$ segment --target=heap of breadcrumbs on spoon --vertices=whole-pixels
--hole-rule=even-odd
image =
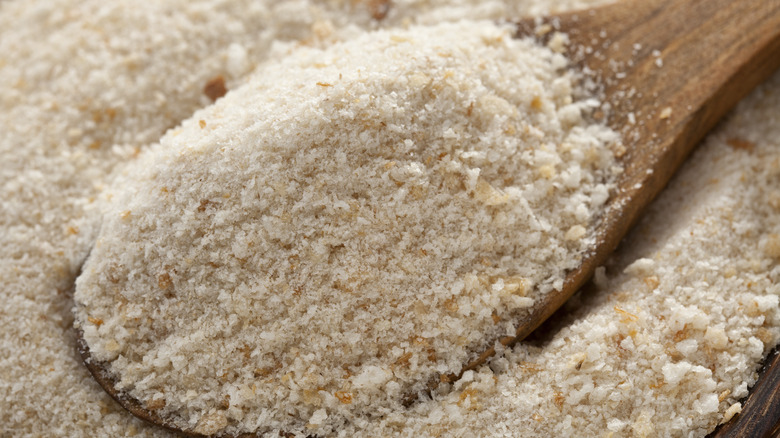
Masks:
[[[454,373],[500,337],[516,333],[512,322],[544,294],[561,287],[567,270],[574,269],[594,242],[592,231],[620,169],[612,151],[619,146],[616,133],[589,120],[589,112],[600,104],[577,87],[565,57],[530,40],[512,39],[512,29],[486,22],[453,24],[374,32],[324,50],[299,50],[279,64],[260,69],[249,81],[171,132],[118,178],[107,196],[101,231],[76,286],[76,321],[93,359],[112,374],[117,389],[177,428],[206,434],[283,431],[328,435],[357,416],[379,416],[401,406],[404,396],[428,389],[429,380]]]

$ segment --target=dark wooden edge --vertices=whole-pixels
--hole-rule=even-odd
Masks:
[[[145,408],[140,401],[116,388],[117,381],[108,370],[108,364],[97,360],[92,357],[81,330],[76,328],[77,349],[85,366],[99,385],[124,409],[136,417],[151,425],[162,428],[179,436],[190,438],[251,438],[259,436],[258,433],[244,433],[236,435],[221,433],[206,435],[189,430],[183,430],[173,425],[154,412]],[[293,434],[280,432],[279,437],[293,437]]]
[[[740,437],[763,438],[775,438],[780,436],[780,344],[766,358],[758,380],[753,387],[748,395],[742,402],[742,412],[734,417],[728,422],[718,427],[708,438],[736,438]]]
[[[77,348],[84,364],[95,380],[103,389],[107,393],[123,408],[136,417],[152,425],[160,427],[176,434],[180,436],[196,438],[204,438],[208,436],[189,431],[182,430],[170,424],[157,414],[144,408],[140,401],[133,397],[116,389],[116,380],[108,370],[107,363],[98,361],[92,358],[88,345],[84,339],[82,330],[76,328]]]

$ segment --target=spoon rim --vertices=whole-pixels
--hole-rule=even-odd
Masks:
[[[151,425],[163,428],[180,436],[196,438],[201,438],[213,436],[201,434],[190,430],[182,429],[173,425],[155,412],[145,408],[139,400],[116,387],[117,380],[108,370],[108,363],[96,359],[92,356],[86,341],[83,336],[83,331],[79,328],[75,328],[77,349],[84,365],[101,388],[123,408],[136,417]],[[220,436],[234,436],[238,438],[251,435],[224,435]]]

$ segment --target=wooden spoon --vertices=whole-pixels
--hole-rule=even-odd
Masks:
[[[693,148],[736,103],[780,66],[780,0],[626,0],[609,6],[551,17],[518,22],[519,36],[534,35],[548,41],[557,31],[569,34],[568,54],[600,87],[605,104],[599,113],[610,127],[623,134],[626,151],[621,160],[625,170],[597,228],[597,244],[578,269],[568,274],[564,287],[537,300],[529,315],[519,322],[516,336],[500,339],[501,343],[508,346],[527,336],[552,314],[591,277],[596,267],[603,264],[646,207],[662,189]],[[105,365],[91,359],[86,345],[82,340],[79,347],[87,367],[101,386],[124,407],[140,418],[187,436],[203,436],[193,432],[178,430],[131,398],[119,393]],[[463,371],[477,368],[496,352],[490,348],[464,367]],[[457,380],[460,374],[433,379],[437,382]]]
[[[659,194],[691,151],[735,104],[780,67],[780,0],[624,0],[617,3],[589,10],[523,21],[518,24],[518,36],[535,35],[548,40],[555,32],[567,33],[569,58],[596,80],[603,94],[602,114],[609,126],[622,135],[626,151],[621,160],[625,170],[596,230],[597,242],[592,252],[585,256],[580,267],[568,274],[562,290],[552,292],[537,300],[528,315],[517,323],[516,335],[500,339],[501,345],[510,346],[527,336],[547,319],[577,291],[606,260],[652,200]],[[467,365],[463,371],[476,369],[496,353],[492,347]],[[460,376],[449,376],[453,381]]]

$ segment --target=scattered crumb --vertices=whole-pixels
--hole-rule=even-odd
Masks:
[[[386,18],[390,10],[392,4],[391,0],[368,0],[368,6],[371,13],[371,17],[375,20],[382,20]]]

